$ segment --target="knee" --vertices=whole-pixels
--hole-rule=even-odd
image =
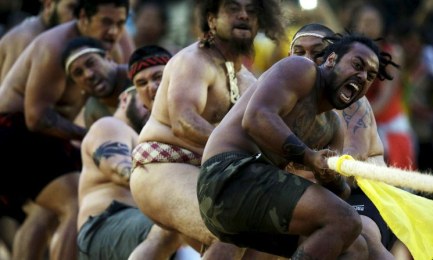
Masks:
[[[343,205],[337,218],[338,219],[334,219],[334,223],[343,235],[344,238],[349,242],[351,242],[355,240],[361,234],[362,230],[362,221],[360,216],[351,206],[347,204],[348,205]]]
[[[343,254],[342,256],[344,255],[351,256],[348,258],[353,259],[368,259],[369,257],[369,250],[367,242],[362,235],[359,235],[347,249]]]

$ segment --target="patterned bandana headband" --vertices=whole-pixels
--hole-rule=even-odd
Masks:
[[[68,76],[69,72],[69,68],[72,63],[73,62],[83,55],[89,53],[94,53],[105,54],[105,51],[101,49],[97,48],[85,48],[69,56],[66,62],[65,67],[65,71]]]
[[[311,36],[316,37],[322,39],[326,36],[320,35],[322,34],[314,33],[306,32],[304,33],[300,33],[295,36],[291,43],[290,50],[294,49],[293,48],[293,44],[294,46],[295,41],[301,37]],[[332,43],[331,41],[327,40],[328,42]]]
[[[133,77],[140,71],[153,66],[162,65],[166,65],[168,61],[171,57],[167,55],[156,55],[152,56],[146,56],[135,62],[130,68],[129,72],[129,76],[130,80],[133,80]]]

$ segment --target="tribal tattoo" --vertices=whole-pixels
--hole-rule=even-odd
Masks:
[[[352,130],[354,134],[358,129],[363,128],[367,128],[371,127],[373,120],[371,117],[372,116],[372,112],[371,107],[365,104],[366,101],[365,101],[361,99],[354,103],[350,106],[342,111],[344,120],[346,123],[347,128],[349,128],[349,125],[353,125]]]
[[[130,149],[126,144],[117,142],[108,141],[99,146],[97,150],[93,154],[93,159],[95,164],[99,167],[103,158],[107,160],[112,157],[117,156],[125,157],[127,158],[122,160],[118,162],[115,168],[117,170],[118,174],[129,179],[130,174],[131,170]]]

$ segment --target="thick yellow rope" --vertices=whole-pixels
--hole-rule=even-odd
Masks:
[[[412,171],[391,167],[381,166],[377,165],[355,160],[350,155],[343,155],[339,157],[330,157],[327,162],[329,167],[343,175],[348,176],[361,177],[367,179],[383,182],[395,186],[403,188],[409,188],[413,190],[422,191],[432,193],[433,191],[433,176],[429,174]]]

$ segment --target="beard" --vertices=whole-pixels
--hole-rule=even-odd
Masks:
[[[254,49],[253,45],[254,39],[249,38],[247,39],[239,39],[235,38],[230,41],[230,49],[242,55],[247,56],[252,56],[254,53]]]
[[[145,118],[139,116],[140,114],[137,109],[135,105],[136,101],[136,97],[134,96],[133,95],[128,106],[126,110],[126,115],[129,120],[132,127],[137,133],[140,133],[141,129],[142,129],[149,118],[150,114],[149,110]]]
[[[330,73],[330,81],[329,79],[330,84],[326,87],[325,91],[325,95],[333,107],[338,110],[342,110],[342,109],[346,108],[356,101],[354,100],[350,101],[352,102],[346,103],[341,101],[340,96],[340,87],[342,87],[342,84],[338,82],[337,72],[336,72],[334,68]]]

